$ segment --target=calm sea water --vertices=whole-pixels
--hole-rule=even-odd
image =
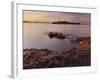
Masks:
[[[78,47],[79,47],[79,44],[77,43],[71,43],[69,39],[66,39],[62,40],[54,38],[52,39],[48,37],[47,33],[50,32],[60,32],[66,34],[73,34],[79,37],[88,36],[90,36],[90,25],[75,25],[59,24],[54,24],[38,23],[24,23],[23,34],[24,38],[24,42],[23,46],[24,44],[24,49],[28,48],[32,48],[45,49],[53,50],[58,51],[63,50],[67,48],[72,48],[73,46]]]

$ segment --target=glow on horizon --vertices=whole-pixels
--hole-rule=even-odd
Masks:
[[[56,12],[42,11],[26,11],[28,10],[24,11],[23,20],[24,21],[40,22],[47,22],[60,21],[58,20],[64,21],[77,22],[84,24],[90,24],[90,14],[88,13],[76,13],[62,12]]]

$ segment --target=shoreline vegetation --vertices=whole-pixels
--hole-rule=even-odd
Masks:
[[[81,23],[77,22],[73,22],[65,21],[61,21],[49,22],[38,22],[34,21],[36,22],[30,21],[23,21],[23,23],[43,23],[56,24],[70,24],[77,25],[81,25]]]
[[[34,69],[38,68],[36,69],[43,68],[49,68],[64,67],[69,67],[84,66],[90,66],[91,64],[91,44],[90,37],[79,37],[78,40],[79,40],[80,48],[78,48],[66,49],[62,51],[58,51],[57,53],[57,51],[53,51],[48,49],[39,49],[35,48],[27,49],[23,49],[23,69]]]

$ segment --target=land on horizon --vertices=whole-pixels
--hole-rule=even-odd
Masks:
[[[43,23],[56,24],[72,24],[81,25],[81,23],[77,22],[78,23],[74,22],[65,21],[61,21],[49,22],[43,22],[31,21],[23,21],[23,23]]]

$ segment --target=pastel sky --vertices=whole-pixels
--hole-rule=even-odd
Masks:
[[[78,13],[64,12],[53,12],[49,11],[51,12],[47,11],[29,11],[27,10],[22,12],[24,12],[23,20],[26,21],[39,22],[47,22],[60,21],[58,20],[63,21],[77,22],[78,22],[82,24],[90,24],[91,17],[90,13]]]

